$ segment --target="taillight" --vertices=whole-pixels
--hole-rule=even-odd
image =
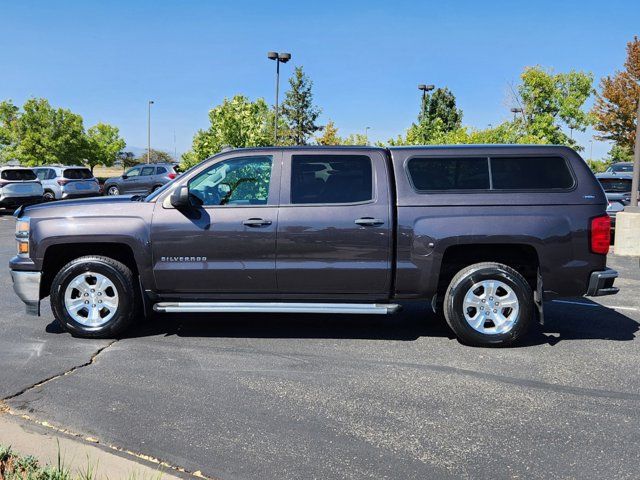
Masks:
[[[69,183],[70,181],[71,180],[63,179],[58,179],[57,182],[60,186],[63,186]]]
[[[172,180],[176,178],[176,174],[174,173],[169,173],[168,176],[168,178]]]
[[[604,255],[608,254],[610,245],[610,236],[611,220],[608,215],[598,217],[591,219],[590,232],[590,248],[592,253],[600,254]]]
[[[0,188],[1,188],[9,184],[11,182],[5,181],[0,181]]]

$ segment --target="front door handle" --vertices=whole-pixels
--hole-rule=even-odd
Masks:
[[[379,226],[384,224],[384,220],[371,217],[363,217],[356,220],[355,221],[356,224],[362,226]]]
[[[253,227],[257,227],[268,226],[272,224],[273,223],[269,220],[265,220],[260,218],[251,218],[244,221],[243,220],[243,224],[246,226]]]

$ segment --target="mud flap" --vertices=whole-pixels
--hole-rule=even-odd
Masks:
[[[543,294],[543,284],[541,274],[538,268],[537,275],[537,283],[536,290],[534,293],[534,302],[537,308],[538,312],[538,319],[540,324],[544,326],[544,317]]]

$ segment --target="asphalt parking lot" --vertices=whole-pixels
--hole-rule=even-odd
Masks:
[[[302,315],[220,315],[205,317],[169,317],[139,326],[127,337],[114,342],[74,339],[56,326],[47,305],[41,318],[27,317],[22,304],[13,293],[7,267],[0,269],[0,397],[14,411],[97,439],[104,443],[158,458],[217,479],[380,478],[637,478],[640,458],[640,270],[637,259],[610,256],[609,264],[621,272],[621,294],[597,300],[581,299],[546,304],[546,325],[536,328],[524,346],[507,349],[477,349],[459,345],[441,320],[414,306],[393,317],[369,317]],[[14,253],[14,219],[3,215],[0,219],[0,260],[4,266]]]

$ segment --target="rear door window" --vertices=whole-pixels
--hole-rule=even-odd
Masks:
[[[461,158],[443,157],[414,157],[409,160],[407,167],[411,181],[415,189],[421,191],[471,190],[488,190],[490,186],[489,170],[487,157],[465,157]]]
[[[491,157],[491,166],[492,181],[494,190],[548,190],[569,189],[574,186],[574,179],[564,158],[560,157]]]
[[[37,178],[36,174],[32,170],[24,169],[10,169],[1,171],[0,177],[2,180],[13,181],[27,181],[36,180]]]
[[[76,180],[89,179],[93,178],[93,175],[89,169],[79,168],[70,168],[64,170],[63,175],[64,178],[69,179]]]
[[[603,188],[605,192],[610,193],[622,193],[631,192],[632,187],[632,183],[631,179],[622,179],[618,178],[606,179],[600,178],[599,181]]]
[[[167,171],[165,167],[157,167],[157,169],[156,174],[160,175],[161,174],[167,173]]]
[[[37,178],[42,181],[42,180],[46,180],[50,177],[49,176],[50,169],[37,169],[39,170],[34,170],[35,173]]]
[[[365,155],[293,155],[292,160],[291,193],[291,204],[313,204],[356,203],[372,200],[373,196],[372,163],[369,157]]]

